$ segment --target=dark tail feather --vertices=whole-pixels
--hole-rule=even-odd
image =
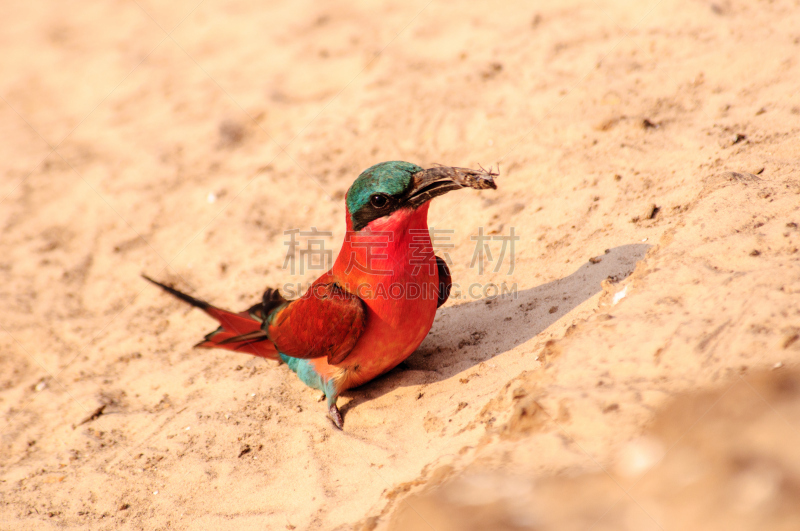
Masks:
[[[265,358],[276,359],[278,354],[272,342],[268,340],[267,334],[261,328],[262,322],[269,312],[264,310],[265,303],[260,303],[243,312],[235,313],[218,308],[206,302],[179,291],[142,274],[142,277],[179,299],[193,306],[201,309],[206,313],[217,320],[221,325],[218,329],[206,335],[203,341],[194,346],[202,348],[219,348],[248,353]],[[269,309],[274,309],[275,300]]]
[[[197,299],[153,279],[144,274],[140,274],[144,279],[159,287],[165,291],[191,305],[199,308],[205,311],[212,305],[204,301]]]

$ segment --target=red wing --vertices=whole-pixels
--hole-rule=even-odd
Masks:
[[[361,299],[345,291],[328,275],[324,275],[315,282],[304,296],[290,303],[271,317],[267,332],[278,351],[291,357],[306,358],[327,357],[329,364],[336,364],[342,362],[354,347],[366,324],[366,311]]]

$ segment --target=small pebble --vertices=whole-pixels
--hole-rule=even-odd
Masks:
[[[626,285],[622,290],[614,294],[612,302],[613,305],[615,305],[627,295],[627,290],[628,286]]]

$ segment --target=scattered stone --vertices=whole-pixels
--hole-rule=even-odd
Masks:
[[[241,143],[245,136],[246,131],[244,126],[239,122],[231,120],[225,120],[220,123],[218,130],[219,134],[219,143],[221,147],[231,147]]]
[[[108,404],[103,404],[94,410],[90,415],[86,417],[77,424],[73,426],[73,430],[78,426],[82,425],[97,419],[102,415]]]
[[[488,68],[481,73],[482,78],[486,80],[491,79],[498,75],[503,69],[502,63],[498,62],[493,62],[489,64]]]

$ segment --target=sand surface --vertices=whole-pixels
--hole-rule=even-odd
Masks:
[[[14,2],[4,7],[0,47],[0,376],[0,529],[571,529],[764,529],[797,529],[798,461],[799,400],[800,295],[800,3],[680,0],[599,2],[256,2],[141,1],[133,2]],[[287,259],[287,230],[322,231],[326,248],[336,252],[344,235],[344,193],[360,171],[377,162],[400,159],[423,165],[501,166],[498,191],[458,191],[433,201],[429,224],[452,232],[435,246],[449,256],[456,289],[419,350],[391,373],[340,398],[346,429],[338,432],[324,415],[324,404],[283,365],[242,354],[191,348],[215,323],[139,279],[142,271],[225,308],[245,309],[269,286],[286,290],[313,280],[321,271],[298,268],[304,256]],[[483,268],[475,261],[476,235],[506,236],[516,234],[513,271],[508,259],[497,268],[502,241],[491,239]],[[488,285],[504,286],[515,291],[493,299]]]

